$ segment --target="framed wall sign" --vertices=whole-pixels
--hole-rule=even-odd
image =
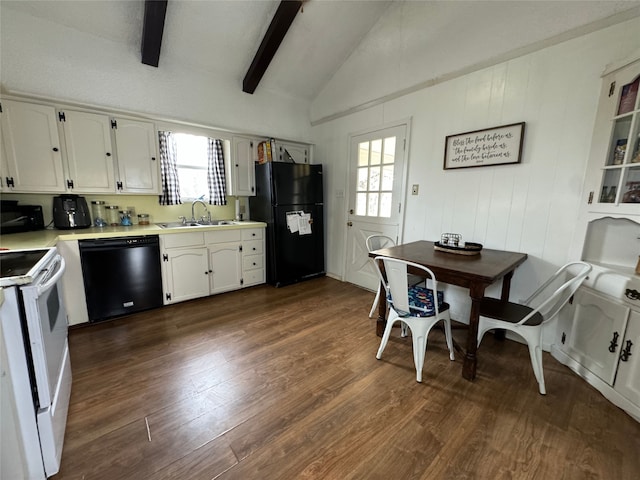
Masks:
[[[445,140],[444,169],[451,169],[510,164],[520,163],[521,159],[525,122],[512,124],[447,136]]]

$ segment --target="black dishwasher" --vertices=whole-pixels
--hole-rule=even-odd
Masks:
[[[161,267],[158,235],[79,240],[79,246],[88,312],[90,322],[96,322],[153,308],[163,306]]]

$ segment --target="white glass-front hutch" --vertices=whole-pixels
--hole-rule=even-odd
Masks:
[[[556,339],[551,348],[552,355],[586,380],[612,402],[640,421],[640,345],[640,275],[636,273],[640,250],[640,50],[631,60],[619,63],[605,71],[592,140],[580,216],[576,229],[576,244],[572,254],[593,265],[593,270],[570,302],[560,313]]]
[[[594,133],[587,179],[587,185],[589,189],[589,210],[623,214],[640,215],[640,60],[636,60],[608,74],[604,78]]]

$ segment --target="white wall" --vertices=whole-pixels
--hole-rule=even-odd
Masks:
[[[344,249],[349,134],[412,117],[412,127],[408,166],[409,184],[420,184],[420,195],[406,195],[404,242],[421,239],[437,240],[442,232],[460,232],[466,240],[481,243],[488,247],[529,253],[529,260],[518,269],[512,284],[512,299],[526,297],[551,270],[577,256],[569,250],[578,215],[582,188],[601,82],[600,75],[608,63],[624,58],[640,47],[640,19],[635,19],[379,104],[359,112],[319,124],[313,128],[316,161],[326,165],[326,190],[328,273],[341,277],[344,273]],[[445,136],[522,121],[526,122],[522,164],[446,171],[442,168]],[[450,288],[453,318],[468,319],[469,301],[466,290]],[[341,91],[338,74],[326,91]],[[390,88],[387,84],[384,90],[373,91],[386,95]],[[366,38],[361,50],[368,51]],[[333,100],[324,97],[316,102]]]
[[[170,58],[161,59],[160,69],[141,64],[139,49],[82,32],[4,7],[0,20],[0,81],[4,92],[19,92],[92,105],[125,110],[238,131],[304,141],[309,139],[308,102],[295,100],[259,90],[252,95],[241,92],[242,78],[228,80],[212,72],[184,69]]]

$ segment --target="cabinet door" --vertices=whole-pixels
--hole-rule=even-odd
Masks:
[[[592,141],[586,184],[590,199],[589,211],[625,214],[640,214],[640,136],[640,94],[639,90],[640,80],[640,59],[622,68],[617,70],[604,77]]]
[[[0,154],[5,156],[2,165],[4,191],[48,193],[59,193],[65,191],[63,164],[60,147],[60,141],[57,126],[55,109],[49,106],[8,100],[2,100],[2,112],[0,116],[2,126],[1,133],[3,143]]]
[[[311,146],[307,144],[302,144],[287,142],[283,142],[278,139],[275,143],[276,157],[273,161],[277,161],[289,163],[311,163],[311,154],[310,150]]]
[[[210,264],[211,268],[210,272],[211,290],[212,294],[235,290],[241,288],[241,271],[242,267],[241,262],[241,252],[239,243],[223,243],[214,245],[209,246]]]
[[[5,192],[10,191],[10,184],[6,184],[9,180],[10,176],[8,167],[6,149],[6,144],[3,137],[3,131],[2,122],[0,122],[0,192]]]
[[[209,295],[209,283],[207,249],[202,247],[199,248],[189,248],[170,250],[164,250],[163,255],[162,267],[163,273],[164,303],[169,304]]]
[[[150,123],[119,118],[113,120],[119,178],[118,191],[124,193],[134,193],[155,194],[159,193],[159,164],[156,145],[157,137],[154,125]]]
[[[630,309],[622,304],[615,303],[603,297],[581,287],[574,296],[575,314],[571,332],[568,338],[568,354],[586,368],[610,385],[613,385],[623,337]]]
[[[228,180],[228,194],[235,196],[255,196],[255,162],[257,159],[257,146],[258,140],[241,137],[233,137],[233,156],[228,164],[228,171],[227,176]]]
[[[620,347],[620,358],[615,385],[615,390],[635,404],[640,406],[640,313],[632,311],[630,315],[624,339]]]
[[[61,113],[63,124],[69,174],[68,183],[69,189],[81,193],[115,193],[115,181],[110,129],[110,119],[106,115],[66,110]]]

